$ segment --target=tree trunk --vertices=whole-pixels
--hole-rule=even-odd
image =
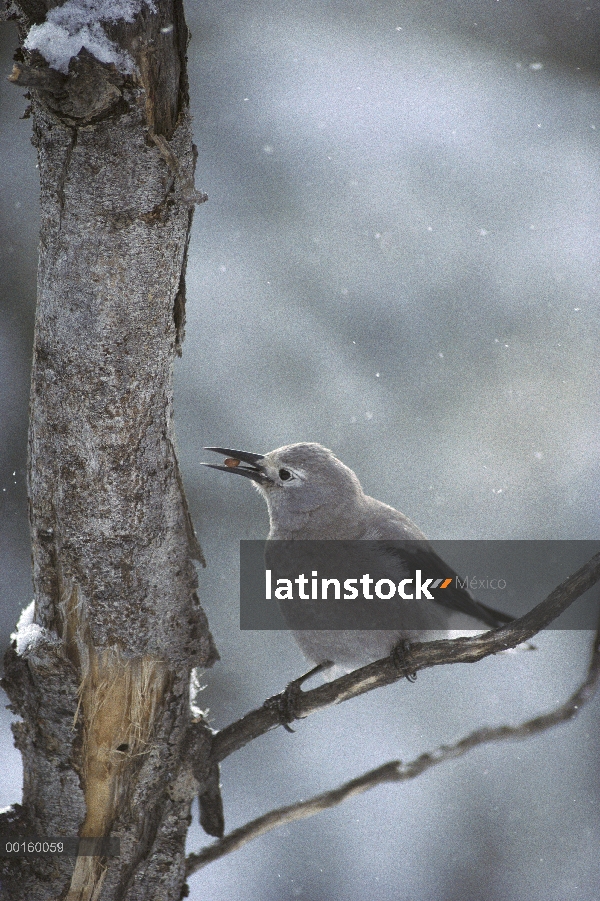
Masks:
[[[29,435],[29,494],[35,601],[32,626],[22,621],[17,640],[7,653],[4,685],[15,711],[24,719],[14,729],[24,766],[23,803],[0,817],[0,832],[11,839],[116,836],[120,841],[119,856],[35,857],[0,862],[3,897],[33,901],[45,899],[180,899],[184,881],[184,847],[192,799],[203,779],[201,758],[191,772],[186,751],[190,743],[189,683],[192,666],[210,666],[218,656],[196,593],[197,581],[192,557],[201,558],[188,513],[174,449],[172,371],[182,337],[186,251],[196,195],[192,186],[195,158],[188,108],[185,49],[188,36],[180,0],[159,0],[155,10],[141,3],[134,21],[107,24],[110,39],[134,61],[131,73],[98,61],[83,48],[64,74],[50,68],[37,50],[16,64],[11,80],[30,87],[41,182],[41,237]],[[43,3],[33,0],[17,5],[24,30],[45,18]]]

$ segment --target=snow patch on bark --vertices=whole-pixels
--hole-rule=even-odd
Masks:
[[[33,621],[34,615],[34,601],[32,601],[22,612],[17,625],[16,631],[11,634],[11,641],[16,641],[16,649],[19,656],[31,654],[37,644],[41,641],[55,641],[55,637],[46,629]]]
[[[24,43],[26,49],[39,51],[52,68],[67,74],[70,61],[84,48],[101,62],[115,65],[118,71],[128,75],[134,71],[135,65],[130,55],[115,44],[106,34],[102,24],[123,21],[131,23],[145,4],[153,12],[157,12],[154,0],[82,0],[68,0],[63,5],[50,10],[44,23],[32,26]]]

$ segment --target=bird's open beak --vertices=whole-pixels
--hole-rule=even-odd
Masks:
[[[263,459],[264,455],[236,450],[217,447],[206,447],[205,450],[215,452],[226,456],[225,465],[219,465],[204,463],[202,465],[221,471],[238,474],[246,477],[260,484],[264,484],[270,481],[259,461]]]

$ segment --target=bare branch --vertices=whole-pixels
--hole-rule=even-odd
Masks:
[[[524,739],[574,718],[585,704],[594,696],[600,674],[600,626],[594,640],[591,660],[586,678],[566,702],[548,713],[535,717],[515,726],[484,727],[473,732],[451,745],[443,745],[434,751],[422,754],[411,762],[404,764],[396,760],[388,762],[332,790],[320,794],[308,800],[276,809],[244,825],[210,846],[206,847],[199,852],[188,856],[186,860],[186,877],[221,857],[238,849],[253,839],[273,829],[310,816],[337,805],[351,797],[367,791],[385,782],[401,782],[415,778],[432,767],[463,755],[474,748],[487,743],[510,739]]]
[[[275,828],[313,815],[325,809],[335,806],[348,798],[361,793],[383,782],[396,781],[398,769],[401,765],[400,761],[391,761],[337,788],[316,796],[309,800],[273,810],[235,830],[217,842],[186,858],[186,877],[215,860],[238,849],[251,840]]]
[[[418,670],[444,664],[476,662],[485,657],[516,646],[526,641],[549,624],[600,579],[600,552],[550,593],[547,598],[522,617],[502,628],[473,637],[413,644],[406,653],[405,666],[400,669],[392,656],[384,658],[309,691],[298,691],[294,701],[294,719],[301,719],[317,711],[382,686],[391,684]],[[270,699],[260,708],[251,711],[243,717],[216,733],[213,740],[212,759],[218,762],[256,738],[283,722],[281,713],[284,693]]]

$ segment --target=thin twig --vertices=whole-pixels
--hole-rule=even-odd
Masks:
[[[475,637],[412,644],[405,654],[405,666],[400,669],[392,656],[384,658],[309,691],[298,691],[294,706],[295,719],[301,719],[317,711],[382,686],[392,684],[410,673],[426,668],[443,664],[476,662],[485,657],[516,646],[526,641],[557,618],[561,613],[600,579],[600,552],[550,593],[547,598],[522,617],[502,628],[484,633]],[[281,705],[284,695],[280,694],[214,734],[211,756],[213,761],[219,762],[254,739],[281,724]]]
[[[443,745],[434,751],[422,754],[411,762],[404,764],[399,761],[390,761],[332,790],[319,794],[308,800],[273,810],[235,830],[215,843],[188,857],[186,861],[186,877],[221,857],[238,849],[255,838],[273,829],[310,816],[337,805],[355,795],[361,794],[385,782],[400,782],[415,778],[433,766],[462,756],[475,747],[492,742],[510,739],[524,739],[575,717],[581,709],[594,695],[600,675],[600,626],[594,640],[592,656],[586,678],[566,702],[548,713],[535,717],[515,726],[486,727],[479,729],[450,745]]]
[[[233,831],[215,843],[186,858],[186,877],[215,860],[238,849],[251,840],[279,826],[314,815],[322,810],[335,806],[348,798],[361,793],[383,782],[395,780],[400,761],[391,761],[335,789],[316,796],[309,800],[273,810]]]

